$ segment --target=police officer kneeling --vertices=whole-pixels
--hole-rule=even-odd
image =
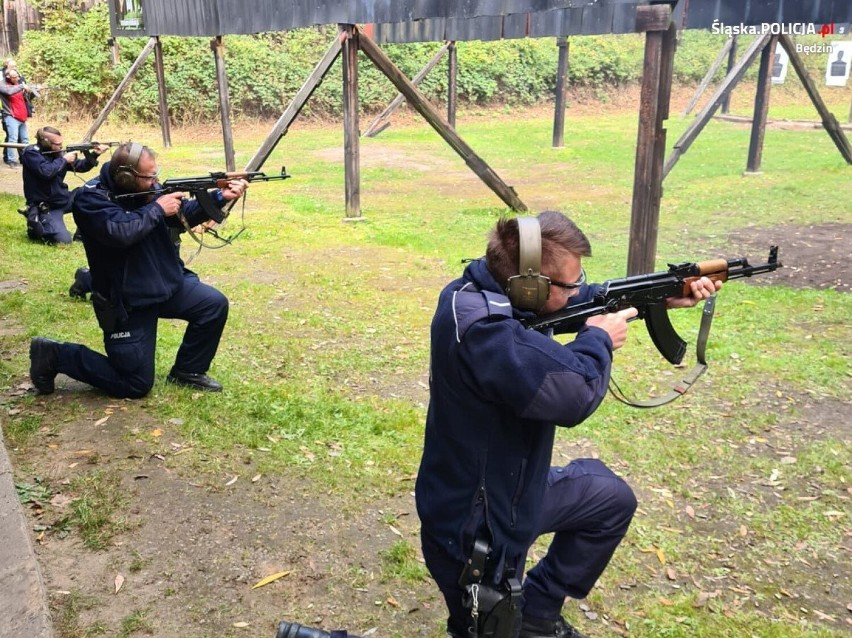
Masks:
[[[121,398],[140,398],[153,388],[158,318],[177,318],[189,322],[167,381],[207,391],[222,391],[222,385],[207,375],[227,319],[229,302],[221,292],[201,282],[195,274],[184,267],[169,231],[182,225],[181,216],[190,228],[209,219],[196,200],[183,200],[183,193],[144,194],[159,189],[157,158],[147,146],[128,142],[119,147],[100,171],[100,175],[80,188],[73,205],[74,220],[81,232],[92,278],[92,301],[104,338],[105,356],[79,344],[58,342],[42,337],[33,337],[30,347],[30,377],[38,394],[53,393],[55,376],[60,372]],[[241,196],[248,184],[243,180],[233,180],[227,188],[211,192],[218,207]],[[140,192],[139,196],[115,200],[114,195]]]

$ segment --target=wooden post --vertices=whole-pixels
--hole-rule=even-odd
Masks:
[[[796,50],[795,44],[789,35],[781,35],[779,40],[788,53],[792,65],[821,118],[823,126],[847,163],[852,165],[852,146],[834,115],[829,111],[827,106],[822,99],[801,58]]]
[[[119,44],[117,38],[109,37],[107,43],[111,50],[112,62],[112,67],[118,66],[120,59]]]
[[[719,53],[699,85],[694,95],[682,113],[682,117],[686,117],[691,112],[711,81],[715,76],[725,57],[729,53],[732,41],[730,38]]]
[[[564,146],[564,129],[569,63],[569,46],[568,37],[557,37],[558,55],[555,96],[555,106],[552,145],[555,148],[560,148]]]
[[[671,7],[667,5],[649,5],[637,7],[637,31],[646,31],[646,40],[636,153],[627,275],[653,272],[655,263],[660,204],[662,193],[662,166],[665,149],[665,129],[662,124],[668,117],[673,63],[677,32],[675,25],[671,21]]]
[[[164,63],[162,47],[159,37],[155,36],[156,42],[154,50],[155,58],[155,67],[158,85],[159,105],[159,116],[164,148],[171,148],[170,129],[170,124],[164,68]]]
[[[406,99],[436,131],[464,160],[486,185],[494,191],[508,206],[517,211],[526,211],[527,207],[518,197],[514,190],[503,182],[499,177],[464,141],[433,106],[370,38],[361,33],[360,40],[360,49],[396,87],[404,95]]]
[[[294,121],[341,53],[343,32],[334,41],[290,103],[245,168],[246,171],[255,171],[260,169],[268,158],[281,138],[286,135],[290,125]]]
[[[458,59],[456,41],[449,42],[448,73],[447,106],[447,120],[450,126],[456,128],[457,100],[457,87],[458,65]],[[852,121],[852,109],[850,112],[850,121]]]
[[[744,175],[754,175],[760,173],[766,124],[771,92],[771,82],[772,76],[771,72],[776,47],[778,40],[778,36],[772,36],[762,51],[758,75],[750,140],[746,170]]]
[[[359,36],[356,27],[351,24],[341,24],[340,29],[346,35],[343,45],[343,108],[344,130],[344,154],[346,219],[361,218],[360,201],[360,154],[359,139],[358,64]]]
[[[730,41],[731,45],[728,54],[728,59],[726,75],[730,75],[736,63],[737,46],[738,42],[738,35],[733,35]],[[721,110],[723,114],[728,114],[730,106],[731,93],[733,89],[733,86],[729,91],[725,93],[722,99]]]
[[[724,95],[730,91],[737,83],[758,54],[765,46],[771,35],[757,37],[742,58],[738,62],[687,129],[676,142],[663,169],[663,178],[665,178],[680,158],[688,149],[712,117],[718,108]]]
[[[214,57],[223,135],[226,167],[228,171],[235,171],[235,155],[230,113],[228,81],[224,56],[224,49],[222,36],[217,36],[212,39],[210,44]]]
[[[156,45],[157,37],[151,37],[146,44],[122,80],[105,106],[83,138],[83,141],[91,141],[97,131],[107,118],[140,68]]]
[[[387,128],[391,124],[387,121],[390,116],[404,101],[404,97],[399,93],[384,111],[377,116],[363,134],[366,137],[374,137]],[[445,43],[418,73],[411,81],[416,86],[431,72],[450,47],[450,43]]]

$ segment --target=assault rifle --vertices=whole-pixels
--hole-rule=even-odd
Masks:
[[[783,265],[778,261],[778,246],[771,246],[767,263],[753,266],[744,257],[672,264],[664,271],[605,281],[591,300],[571,305],[562,310],[525,322],[529,329],[552,329],[564,332],[578,329],[587,318],[597,315],[619,311],[634,306],[638,311],[637,319],[643,319],[653,343],[666,360],[675,365],[680,364],[686,351],[686,342],[677,334],[667,314],[666,299],[691,295],[690,283],[703,276],[715,281],[725,281],[774,271]],[[714,296],[706,299],[697,348],[698,365],[673,391],[679,395],[684,393],[706,369],[704,350],[716,300]],[[638,407],[653,407],[672,400],[671,394],[666,401],[639,402],[629,403]]]
[[[83,142],[75,144],[70,144],[60,151],[56,151],[59,153],[82,152],[90,151],[98,146],[119,147],[123,142],[114,141],[106,142],[90,141],[88,142]]]
[[[263,182],[283,180],[291,177],[283,166],[279,174],[268,175],[259,171],[229,172],[212,172],[204,176],[168,179],[161,183],[161,189],[155,189],[139,192],[119,194],[114,196],[115,201],[139,196],[150,195],[159,196],[179,192],[184,192],[188,193],[197,200],[209,218],[217,223],[221,223],[227,215],[216,206],[215,202],[209,190],[216,188],[226,188],[229,182],[242,179],[250,182],[259,181]]]

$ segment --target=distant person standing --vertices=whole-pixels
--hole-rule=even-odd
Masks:
[[[4,127],[6,131],[6,143],[18,143],[25,144],[29,142],[27,127],[27,121],[29,117],[29,109],[27,95],[29,90],[26,84],[22,82],[17,69],[8,67],[4,72],[3,80],[0,84],[0,101],[2,101],[2,112]],[[20,166],[19,158],[20,154],[17,149],[6,147],[4,154],[4,163],[11,168],[16,168]]]

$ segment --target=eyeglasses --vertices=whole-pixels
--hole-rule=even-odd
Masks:
[[[586,283],[586,274],[583,268],[581,271],[579,278],[573,283],[565,283],[550,279],[550,285],[554,286],[570,291],[576,291]]]
[[[154,180],[158,178],[160,173],[159,167],[154,174],[144,174],[140,173],[135,170],[131,170],[136,177],[143,179],[147,179]]]

